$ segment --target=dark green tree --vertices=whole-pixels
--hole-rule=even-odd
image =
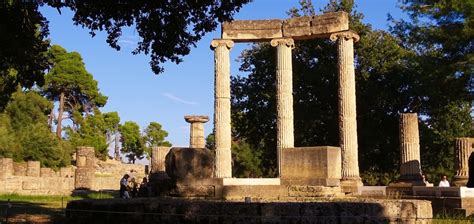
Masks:
[[[97,108],[94,113],[90,115],[84,117],[77,113],[72,115],[75,117],[76,124],[76,128],[68,127],[66,129],[67,136],[71,143],[74,147],[81,146],[90,146],[95,148],[95,154],[98,158],[103,159],[107,158],[108,152],[107,150],[108,148],[106,135],[107,131],[107,125],[103,115]]]
[[[73,121],[79,119],[71,116],[76,112],[80,112],[75,114],[76,116],[93,112],[95,108],[104,106],[108,98],[99,92],[97,81],[93,79],[92,75],[86,71],[85,66],[79,53],[75,52],[68,53],[65,49],[57,45],[53,45],[50,50],[49,53],[53,66],[45,77],[46,82],[43,90],[46,96],[51,100],[60,102],[58,111],[56,135],[60,138],[62,135],[62,122],[66,111]]]
[[[164,139],[168,136],[168,132],[162,129],[162,125],[157,122],[150,122],[150,123],[146,128],[144,131],[144,137],[143,135],[145,145],[146,145],[145,151],[147,155],[147,156],[151,156],[151,148],[155,146],[172,146],[172,144]]]
[[[140,132],[140,128],[138,124],[132,121],[128,121],[119,127],[121,138],[122,147],[121,152],[126,153],[128,158],[130,162],[134,163],[138,159],[142,159],[145,151],[145,147],[144,140]]]

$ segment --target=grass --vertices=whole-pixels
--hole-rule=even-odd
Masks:
[[[6,202],[9,198],[12,203],[18,202],[38,204],[45,207],[50,208],[64,208],[69,201],[85,199],[107,199],[114,198],[114,195],[110,193],[100,192],[93,192],[85,194],[76,196],[51,196],[29,195],[7,194],[0,194],[0,202]]]

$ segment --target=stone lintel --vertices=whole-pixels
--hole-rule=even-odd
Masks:
[[[222,24],[222,39],[228,39],[237,42],[250,42],[267,41],[278,38],[292,38],[296,40],[300,40],[323,37],[328,37],[333,33],[349,30],[349,20],[347,12],[333,12],[315,16],[308,16],[292,18],[284,20],[238,20],[230,22],[226,22]]]
[[[208,116],[202,115],[187,115],[183,118],[185,118],[186,122],[191,123],[204,123],[208,122],[209,118]]]

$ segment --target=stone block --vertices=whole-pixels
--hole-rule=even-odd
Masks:
[[[177,180],[190,179],[197,179],[210,178],[213,176],[214,162],[214,154],[211,150],[203,148],[172,148],[166,157],[166,172],[170,178]]]
[[[5,190],[9,191],[14,190],[18,190],[22,189],[22,186],[23,182],[22,177],[13,177],[15,178],[11,178],[5,181],[4,184]]]
[[[41,189],[41,182],[37,179],[27,179],[29,180],[24,180],[22,184],[22,189],[25,190],[37,190]]]
[[[40,162],[38,161],[28,161],[27,164],[26,176],[35,177],[40,177]]]
[[[281,183],[280,179],[278,178],[222,178],[222,185],[226,186],[237,185],[248,185],[246,186],[255,185],[280,185]]]
[[[60,167],[59,176],[62,177],[74,177],[74,171],[73,167],[62,167],[61,169]]]
[[[386,186],[358,186],[357,193],[358,195],[363,196],[386,196]]]
[[[282,32],[282,27],[283,21],[281,20],[276,19],[272,20],[237,20],[230,22],[224,22],[222,25],[222,39],[231,39],[236,42],[260,41],[265,40],[269,40],[283,37]]]
[[[76,169],[75,176],[75,189],[92,189],[93,187],[95,174],[95,170],[92,168],[79,167]]]
[[[335,187],[313,186],[307,186],[301,185],[303,186],[292,185],[294,186],[288,186],[288,197],[323,197],[332,196],[330,197],[338,196],[342,196],[342,192],[340,187]]]
[[[0,158],[0,178],[2,178],[9,177],[13,175],[13,160],[10,158]]]
[[[51,177],[55,176],[55,175],[54,171],[50,168],[40,168],[40,176],[43,177]]]
[[[347,13],[340,11],[341,12],[326,13],[322,15],[317,16],[313,16],[311,22],[311,36],[325,36],[332,33],[344,31],[349,30],[349,18]]]
[[[339,186],[341,177],[341,155],[340,148],[329,146],[322,146],[318,147],[303,147],[282,149],[281,174],[281,178],[282,184],[293,185],[308,185],[315,186],[313,185],[328,186]]]
[[[297,36],[311,36],[311,25],[312,17],[306,16],[304,17],[297,17],[285,20],[283,23],[283,36],[286,37],[291,38]]]
[[[14,173],[15,176],[26,176],[27,166],[27,164],[23,162],[15,163],[17,162],[13,163]]]
[[[93,168],[95,165],[95,151],[94,147],[90,147],[78,146],[76,150],[76,163],[77,167],[88,167]]]

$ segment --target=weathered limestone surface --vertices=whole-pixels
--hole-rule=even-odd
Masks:
[[[276,85],[277,103],[277,156],[279,172],[281,173],[281,160],[282,150],[294,147],[294,130],[293,107],[292,64],[292,48],[294,48],[294,40],[289,38],[287,39],[273,39],[270,44],[278,49],[277,50]]]
[[[76,162],[77,168],[75,172],[75,189],[92,189],[94,184],[95,168],[95,151],[93,147],[77,147],[76,154]]]
[[[420,158],[419,129],[418,131],[418,117],[416,113],[404,113],[400,115],[400,170],[400,182],[406,182],[411,183],[415,185],[424,185],[422,177]]]
[[[457,138],[455,139],[456,143],[456,151],[457,155],[456,160],[457,171],[455,176],[454,177],[453,184],[456,186],[466,186],[469,176],[469,167],[468,163],[469,157],[474,151],[473,145],[474,143],[474,138],[471,138],[466,137],[462,138]]]
[[[185,116],[185,120],[189,123],[191,124],[190,127],[190,148],[205,148],[204,124],[205,123],[209,120],[208,116],[201,115],[197,115],[193,116],[189,115],[190,116]]]
[[[22,162],[15,162],[13,163],[14,175],[19,176],[26,176],[27,164],[28,163]]]
[[[342,153],[342,178],[341,185],[362,186],[362,184],[359,173],[358,156],[357,124],[356,115],[356,99],[354,61],[354,52],[353,43],[359,40],[359,36],[355,33],[350,31],[332,34],[329,38],[333,41],[337,41],[338,57],[338,78],[339,126],[339,140]]]
[[[222,39],[230,39],[237,42],[245,42],[266,41],[278,38],[292,38],[296,40],[311,39],[311,38],[327,36],[332,33],[348,30],[349,28],[349,23],[348,14],[344,12],[335,12],[331,13],[326,13],[322,15],[298,17],[285,20],[238,20],[230,22],[226,22],[222,24]]]
[[[168,176],[176,180],[184,180],[182,179],[190,180],[212,178],[214,169],[214,154],[211,150],[203,148],[171,148],[170,152],[166,155],[166,172]]]
[[[211,48],[214,49],[215,55],[215,93],[214,116],[214,127],[215,145],[216,161],[215,176],[218,178],[226,178],[232,176],[231,155],[231,115],[230,92],[230,60],[229,51],[233,46],[233,42],[229,40],[213,40],[211,44]]]
[[[341,151],[339,147],[323,146],[318,147],[308,147],[286,148],[283,150],[282,157],[282,161],[281,180],[283,185],[308,185],[331,186],[339,186],[341,177]]]
[[[158,146],[156,147],[152,147],[151,164],[151,173],[165,172],[165,164],[166,156],[169,152],[171,148],[172,147],[164,146]]]
[[[13,176],[13,160],[10,158],[0,158],[0,179],[3,178],[10,177],[12,174]]]
[[[69,202],[67,206],[67,223],[429,223],[433,216],[430,202],[419,200],[395,200],[357,199],[345,201],[338,201],[324,200],[317,202],[277,202],[265,202],[251,203],[223,201],[190,200],[168,199],[164,198],[159,200],[151,198],[147,199],[121,200],[81,200]],[[125,213],[105,213],[101,215],[96,215],[96,211],[119,211]],[[157,215],[131,215],[127,212],[152,214],[157,212]]]
[[[40,175],[40,162],[38,161],[29,161],[27,162],[27,166],[26,175],[28,176],[35,177],[39,177]]]

